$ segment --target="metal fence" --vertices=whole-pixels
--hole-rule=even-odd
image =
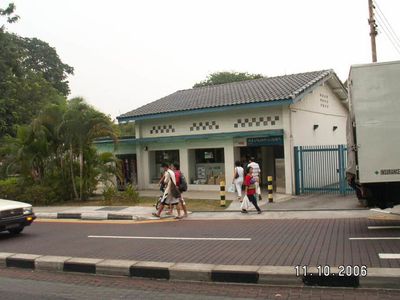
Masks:
[[[295,173],[296,194],[317,193],[326,193],[346,195],[347,194],[353,193],[353,189],[347,184],[345,173],[347,162],[347,145],[335,145],[333,146],[298,146],[294,147]]]

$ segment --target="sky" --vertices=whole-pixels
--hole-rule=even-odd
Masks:
[[[82,96],[89,103],[112,118],[179,90],[191,88],[195,83],[205,79],[208,74],[219,71],[232,71],[260,73],[268,77],[333,68],[341,80],[346,81],[351,64],[371,63],[371,54],[368,19],[368,0],[186,0],[14,0],[20,20],[16,24],[7,25],[8,30],[26,37],[36,37],[47,42],[56,49],[62,61],[74,67],[76,73],[69,77],[71,93],[68,97]],[[400,38],[400,0],[376,0],[382,13]],[[400,56],[383,32],[384,27],[378,27],[377,46],[378,61],[400,60]],[[0,5],[4,8],[9,1],[1,0]]]

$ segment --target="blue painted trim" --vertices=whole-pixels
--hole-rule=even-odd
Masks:
[[[118,140],[117,144],[120,143],[132,144],[136,144],[137,143],[137,139],[133,138],[122,138]],[[111,139],[103,139],[101,140],[96,140],[92,143],[95,144],[112,144],[115,142]]]
[[[207,108],[198,109],[164,113],[144,115],[145,116],[127,117],[120,117],[122,116],[117,117],[118,122],[137,121],[155,119],[173,117],[191,115],[196,114],[216,112],[236,110],[241,110],[245,108],[247,109],[269,107],[274,106],[289,105],[293,103],[293,99],[282,99],[278,100],[274,100],[265,102],[250,103],[234,105],[224,106],[219,107]]]

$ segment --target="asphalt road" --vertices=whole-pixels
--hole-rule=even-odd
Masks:
[[[132,278],[96,276],[66,273],[52,273],[9,268],[0,270],[0,296],[2,300],[32,300],[77,299],[81,300],[90,299],[98,300],[103,299],[149,299],[200,300],[253,299],[277,299],[281,300],[302,299],[347,299],[351,300],[362,299],[374,300],[383,299],[400,299],[400,290],[380,290],[345,288],[341,289],[337,288],[283,287],[230,284],[203,283],[197,282],[182,282],[159,280],[136,279]]]
[[[364,265],[368,267],[377,267],[400,268],[400,259],[382,259],[378,254],[400,254],[400,221],[394,221],[359,219],[316,219],[312,220],[247,220],[197,221],[157,222],[141,224],[126,224],[67,222],[36,222],[19,236],[11,236],[5,233],[0,234],[0,251],[5,252],[82,257],[174,262],[208,263],[215,264],[276,265],[281,266],[309,265],[313,266],[320,265],[338,266],[343,265]],[[395,226],[386,229],[380,226]],[[368,226],[378,226],[375,230]]]

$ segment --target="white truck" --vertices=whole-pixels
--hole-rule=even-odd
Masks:
[[[369,207],[377,206],[381,208],[388,208],[400,203],[400,61],[377,63],[361,65],[352,65],[348,79],[349,97],[349,107],[350,111],[347,132],[348,153],[347,176],[350,185],[355,188],[359,199],[363,199]]]

